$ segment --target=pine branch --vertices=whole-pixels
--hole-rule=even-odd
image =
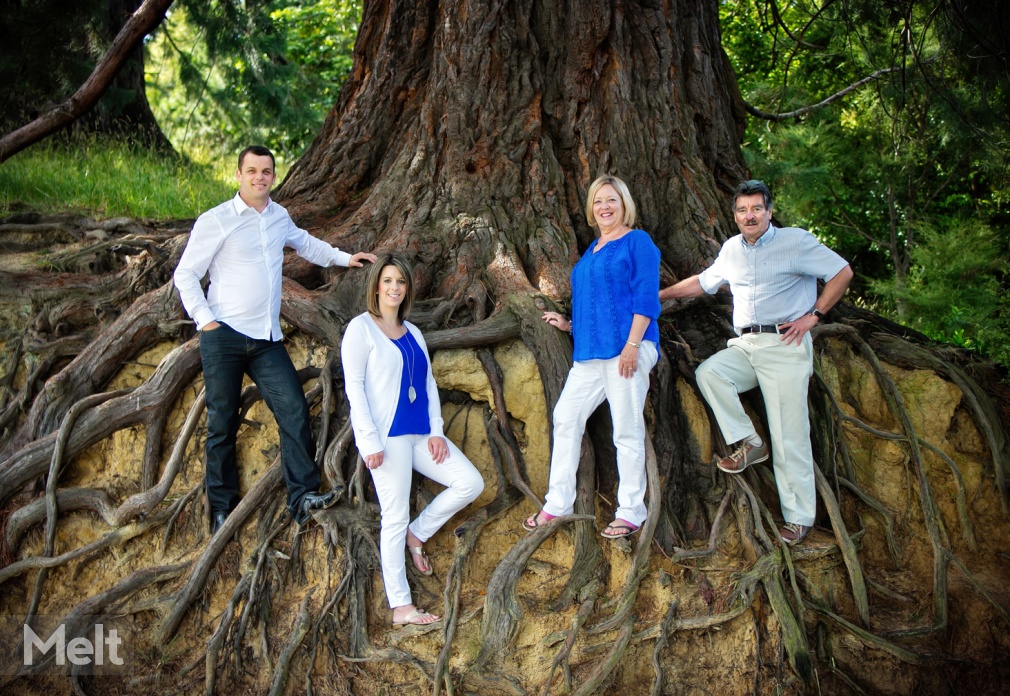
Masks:
[[[774,113],[764,112],[744,101],[743,105],[746,111],[755,117],[770,121],[778,122],[792,118],[796,118],[828,105],[846,95],[870,83],[887,74],[903,70],[896,66],[879,70],[819,102],[815,104],[802,107],[794,111],[783,113]]]

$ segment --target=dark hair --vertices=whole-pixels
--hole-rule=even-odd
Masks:
[[[768,187],[765,183],[759,180],[747,180],[738,185],[735,191],[733,200],[734,208],[738,198],[742,196],[747,196],[757,194],[762,194],[766,208],[770,209],[772,206],[772,196]]]
[[[275,169],[277,167],[273,153],[266,147],[259,145],[252,145],[241,151],[238,157],[238,169],[241,170],[245,156],[248,154],[252,154],[258,156],[269,156]]]
[[[378,287],[383,269],[388,266],[395,266],[407,282],[406,295],[399,306],[397,318],[401,324],[410,311],[414,300],[414,286],[411,263],[402,255],[397,253],[387,253],[380,256],[369,270],[366,282],[366,303],[369,313],[375,316],[381,316],[378,300]]]

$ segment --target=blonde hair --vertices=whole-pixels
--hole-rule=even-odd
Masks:
[[[412,267],[409,261],[402,255],[395,253],[388,253],[379,257],[377,261],[370,268],[366,283],[366,304],[369,313],[375,316],[381,316],[378,298],[378,287],[383,269],[388,266],[393,266],[397,268],[407,282],[406,296],[398,307],[397,320],[402,323],[412,307],[414,299],[414,284],[412,274]]]
[[[625,182],[616,176],[608,175],[602,175],[593,182],[589,189],[586,205],[586,218],[590,227],[596,228],[597,224],[593,212],[593,203],[596,196],[602,186],[609,185],[613,187],[621,199],[624,212],[623,223],[629,227],[634,227],[637,214],[637,209]]]

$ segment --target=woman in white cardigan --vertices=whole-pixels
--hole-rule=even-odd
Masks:
[[[414,291],[411,265],[398,254],[387,254],[371,265],[366,286],[367,311],[349,321],[341,345],[342,364],[351,420],[357,447],[373,479],[381,511],[380,551],[383,579],[394,625],[435,623],[440,617],[413,606],[406,576],[404,544],[418,572],[429,576],[433,569],[422,545],[454,514],[478,497],[484,486],[482,477],[465,455],[445,437],[438,393],[424,339],[418,328],[404,319],[412,306]],[[447,487],[409,524],[409,498],[412,469]]]

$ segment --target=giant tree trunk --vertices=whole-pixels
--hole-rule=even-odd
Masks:
[[[202,430],[196,347],[167,279],[186,239],[177,228],[139,230],[110,221],[112,241],[91,249],[80,243],[89,226],[77,219],[9,221],[0,231],[22,253],[55,241],[70,245],[47,266],[64,272],[11,274],[0,296],[12,325],[33,317],[23,334],[6,338],[0,496],[9,502],[5,538],[12,563],[0,570],[8,616],[129,615],[134,646],[156,656],[121,680],[122,688],[150,692],[262,690],[334,693],[573,693],[788,692],[946,692],[946,685],[973,679],[980,694],[1007,649],[1006,415],[993,405],[1007,390],[971,356],[943,351],[866,312],[844,307],[817,335],[818,370],[810,391],[821,517],[811,538],[791,553],[775,542],[777,499],[768,468],[756,467],[740,478],[719,474],[710,462],[725,448],[694,387],[693,368],[729,336],[725,296],[677,304],[662,317],[663,350],[649,396],[649,519],[630,541],[603,541],[594,528],[613,514],[614,460],[606,407],[591,419],[582,454],[577,513],[524,536],[518,523],[537,509],[546,487],[551,413],[571,362],[571,342],[539,320],[542,310],[568,303],[570,267],[593,238],[582,211],[588,184],[603,171],[624,177],[664,258],[664,283],[704,268],[733,229],[728,213],[730,191],[746,173],[738,146],[743,124],[732,73],[720,48],[715,0],[650,3],[587,0],[562,9],[537,3],[399,1],[366,3],[351,77],[321,133],[276,195],[303,226],[345,249],[399,249],[414,259],[420,300],[412,318],[427,333],[450,434],[482,470],[488,490],[428,543],[437,573],[411,577],[415,601],[446,616],[442,627],[391,631],[377,569],[375,500],[350,439],[336,350],[347,319],[363,310],[362,271],[319,270],[292,257],[287,264],[283,311],[318,420],[319,461],[342,503],[301,530],[284,513],[272,421],[251,389],[240,444],[244,499],[221,533],[208,541],[200,498]],[[73,271],[101,271],[101,288]],[[139,386],[123,393],[128,371],[140,374]],[[418,505],[433,493],[420,484]],[[25,532],[45,525],[44,539]],[[988,625],[985,641],[972,627]]]

